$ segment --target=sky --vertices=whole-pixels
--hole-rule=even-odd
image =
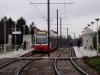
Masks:
[[[69,34],[73,37],[75,32],[76,36],[77,37],[82,34],[82,32],[87,25],[88,23],[89,25],[91,21],[94,21],[95,22],[93,28],[94,31],[96,31],[97,24],[95,20],[95,18],[100,18],[100,0],[50,0],[51,3],[65,3],[63,2],[70,3],[74,3],[72,4],[65,4],[67,5],[63,4],[51,4],[50,7],[50,17],[51,21],[50,23],[50,27],[52,30],[56,30],[56,11],[58,8],[59,14],[59,18],[62,18],[62,30],[63,36],[67,36],[66,31],[67,33],[67,27],[69,30]],[[37,3],[47,3],[47,0],[0,0],[0,18],[2,18],[4,16],[10,17],[14,19],[15,21],[22,16],[24,17],[27,22],[28,26],[31,22],[34,22],[37,27],[43,30],[46,29],[47,31],[47,5],[45,4],[37,4],[39,5],[34,4],[30,4],[30,2]],[[59,27],[60,25],[60,19],[59,21]],[[91,25],[90,28],[92,28]]]

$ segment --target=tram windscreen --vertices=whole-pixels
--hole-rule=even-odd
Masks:
[[[36,43],[39,44],[46,44],[47,43],[47,39],[45,38],[38,38],[37,36],[36,41]]]
[[[36,34],[36,44],[47,44],[47,33],[45,32],[38,31]]]

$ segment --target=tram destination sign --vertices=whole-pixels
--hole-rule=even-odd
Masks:
[[[46,35],[46,32],[37,32],[38,35]]]

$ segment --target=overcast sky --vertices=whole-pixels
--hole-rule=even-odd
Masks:
[[[51,10],[50,15],[52,16],[50,16],[52,21],[51,22],[51,29],[55,28],[56,27],[55,23],[56,25],[56,9],[60,10],[59,11],[59,17],[62,17],[62,21],[63,27],[61,28],[67,28],[68,26],[69,30],[69,35],[70,33],[73,37],[73,32],[76,33],[76,36],[80,35],[83,30],[87,25],[88,23],[89,25],[91,21],[94,21],[95,22],[94,26],[94,30],[96,30],[96,23],[95,18],[100,18],[100,0],[50,0],[51,3],[65,3],[63,2],[69,3],[73,2],[74,4],[58,5],[52,5],[50,6]],[[47,20],[46,22],[47,14],[47,5],[34,5],[30,4],[30,2],[45,3],[48,1],[46,0],[0,0],[0,18],[4,16],[10,17],[14,19],[16,21],[19,17],[23,16],[26,19],[27,23],[28,24],[29,24],[33,21],[34,21],[36,26],[41,29],[47,29]],[[63,35],[67,36],[66,35],[66,31],[68,30],[64,29],[63,30]],[[66,19],[63,17],[67,17]]]

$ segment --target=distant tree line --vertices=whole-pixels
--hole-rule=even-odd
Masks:
[[[15,25],[16,27],[16,31],[20,31],[21,33],[22,34],[18,34],[16,35],[17,39],[16,37],[16,43],[17,45],[21,45],[23,41],[23,35],[28,35],[29,34],[34,35],[35,30],[41,30],[39,29],[35,26],[34,22],[33,22],[29,25],[26,24],[27,21],[22,17],[21,16],[18,20],[17,18],[17,21],[15,21],[10,17],[11,18],[3,17],[0,21],[0,45],[3,44],[4,44],[4,33],[6,33],[6,45],[8,42],[8,35],[11,34],[12,36],[12,45],[15,45],[15,35],[11,33],[14,31],[15,31]],[[74,40],[76,39],[73,40],[70,35],[66,38],[62,37],[59,37],[59,42],[58,42],[60,46],[62,43],[62,46],[68,46],[70,42],[73,43],[74,46],[75,41]],[[6,30],[4,30],[4,25],[6,25],[6,29],[5,27]],[[51,39],[52,41],[52,38]]]
[[[4,44],[4,33],[6,33],[6,43],[8,43],[8,36],[10,33],[11,35],[14,30],[15,32],[15,25],[16,27],[16,31],[20,31],[22,33],[15,36],[18,38],[16,40],[17,40],[17,44],[19,44],[20,45],[23,41],[23,35],[31,34],[34,35],[34,29],[37,29],[37,26],[36,28],[34,22],[33,22],[29,25],[26,24],[26,20],[22,17],[21,16],[18,20],[17,18],[17,21],[15,21],[10,17],[11,18],[3,17],[0,21],[0,45],[3,44]],[[14,40],[16,39],[14,37],[15,35],[13,33],[12,40],[12,44],[15,44]]]

